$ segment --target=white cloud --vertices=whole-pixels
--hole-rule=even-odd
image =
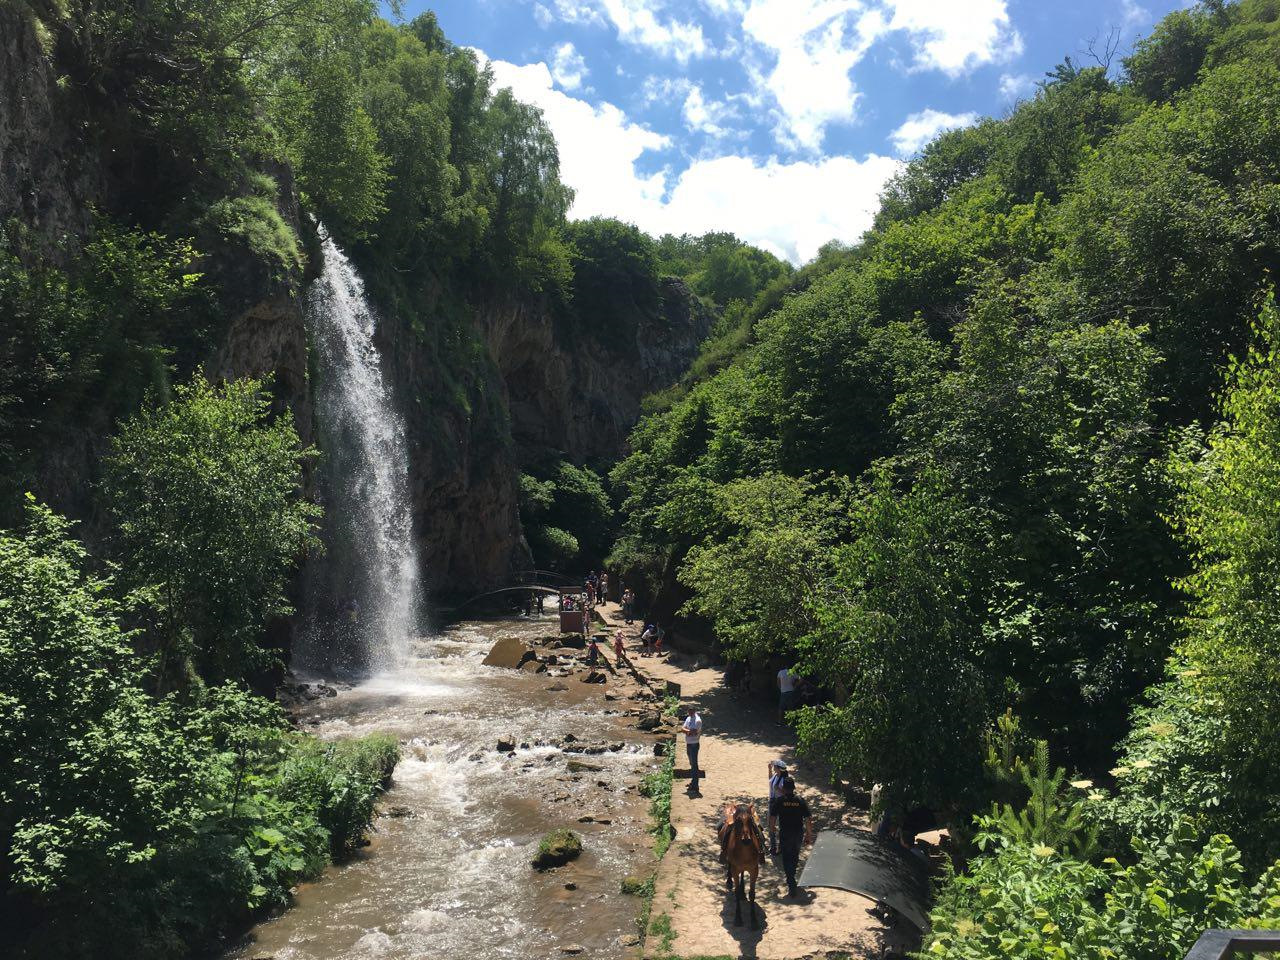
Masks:
[[[582,80],[589,72],[584,60],[572,43],[567,41],[558,45],[553,52],[553,61],[551,67],[551,72],[555,80],[566,90],[574,90],[581,86]]]
[[[821,146],[828,123],[853,121],[860,97],[849,73],[869,47],[884,22],[878,13],[865,11],[860,0],[752,0],[741,21],[747,37],[773,54],[773,68],[758,72],[756,82],[766,88],[776,104],[779,117],[777,132],[780,141],[790,147],[817,151]]]
[[[942,132],[972,125],[977,122],[978,117],[976,113],[951,114],[931,109],[927,109],[908,116],[904,123],[892,132],[889,137],[899,155],[905,157],[913,155]]]
[[[883,185],[900,167],[899,160],[872,154],[861,160],[843,156],[795,163],[727,156],[696,160],[678,176],[666,170],[645,176],[636,167],[644,154],[671,146],[668,138],[634,122],[612,104],[593,105],[555,89],[550,69],[543,63],[520,66],[502,61],[491,62],[497,86],[510,86],[517,97],[540,107],[559,144],[562,179],[577,192],[571,215],[578,219],[596,215],[614,216],[634,223],[652,234],[727,230],[796,263],[812,258],[820,245],[831,239],[856,240],[871,223]],[[685,108],[695,87],[673,84],[664,91],[671,96],[679,85],[683,91]]]
[[[701,0],[708,9],[723,16],[740,13],[743,35],[766,61],[761,66],[746,65],[756,89],[765,92],[776,109],[778,142],[791,149],[819,151],[828,125],[856,121],[862,97],[852,77],[853,70],[877,41],[896,32],[905,33],[914,53],[914,69],[935,69],[954,76],[983,65],[1007,60],[1020,53],[1023,41],[1011,22],[1005,0]]]
[[[737,116],[731,105],[720,101],[708,101],[704,96],[701,87],[691,83],[682,107],[682,114],[686,124],[689,128],[715,138],[722,138],[730,135],[731,131],[726,124]]]
[[[1035,78],[1026,74],[1012,74],[1006,73],[1001,75],[998,88],[1001,98],[1007,101],[1014,101],[1029,97],[1034,93],[1036,86]]]
[[[981,65],[1010,60],[1022,52],[1022,38],[1012,25],[1005,0],[888,0],[887,5],[893,12],[887,29],[908,31],[916,53],[916,66],[922,69],[937,69],[954,76]]]
[[[1121,28],[1125,30],[1144,25],[1151,21],[1151,13],[1134,0],[1121,0],[1121,17],[1122,21]]]
[[[855,241],[871,224],[885,183],[900,167],[898,162],[888,157],[871,155],[860,161],[850,157],[828,157],[815,162],[782,163],[772,159],[761,163],[746,157],[729,156],[695,162],[679,176],[657,218],[663,231],[699,233],[711,230],[727,230],[797,264],[811,259],[822,244],[832,239]]]
[[[707,54],[709,50],[700,24],[664,15],[665,3],[661,0],[554,0],[555,13],[562,22],[595,25],[612,24],[623,42],[646,48],[658,54],[671,57],[682,63]],[[547,25],[542,12],[535,8],[535,15],[541,25]],[[543,5],[538,4],[547,15],[552,12]]]
[[[541,25],[545,27],[556,20],[567,23],[602,26],[605,22],[594,0],[553,0],[554,13],[542,3],[538,3],[535,9],[535,15]]]

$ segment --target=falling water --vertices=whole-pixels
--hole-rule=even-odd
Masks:
[[[326,511],[326,556],[316,564],[308,586],[308,634],[302,647],[302,663],[310,668],[365,671],[384,670],[403,663],[409,639],[417,626],[418,571],[413,539],[405,424],[392,403],[375,340],[376,317],[365,295],[363,282],[343,251],[326,235],[323,241],[323,273],[310,287],[304,310],[317,357],[316,397],[322,453],[319,484]]]

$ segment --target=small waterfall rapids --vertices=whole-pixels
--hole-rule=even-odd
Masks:
[[[315,352],[318,433],[322,452],[318,480],[325,511],[324,532],[326,554],[314,561],[307,584],[306,629],[299,665],[309,669],[367,672],[391,669],[403,663],[418,622],[419,574],[413,532],[405,423],[393,404],[375,340],[377,318],[366,297],[363,282],[348,258],[321,226],[324,271],[306,292],[305,317]]]

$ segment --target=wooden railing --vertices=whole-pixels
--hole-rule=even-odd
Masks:
[[[1280,953],[1280,930],[1224,929],[1210,929],[1203,932],[1186,956],[1186,960],[1225,960],[1233,954],[1242,953]]]

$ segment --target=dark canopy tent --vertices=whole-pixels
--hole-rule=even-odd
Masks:
[[[819,833],[805,864],[800,881],[800,886],[838,888],[859,894],[891,907],[923,932],[929,930],[928,913],[930,890],[926,865],[923,861],[897,844],[861,830],[835,831],[830,830]]]

